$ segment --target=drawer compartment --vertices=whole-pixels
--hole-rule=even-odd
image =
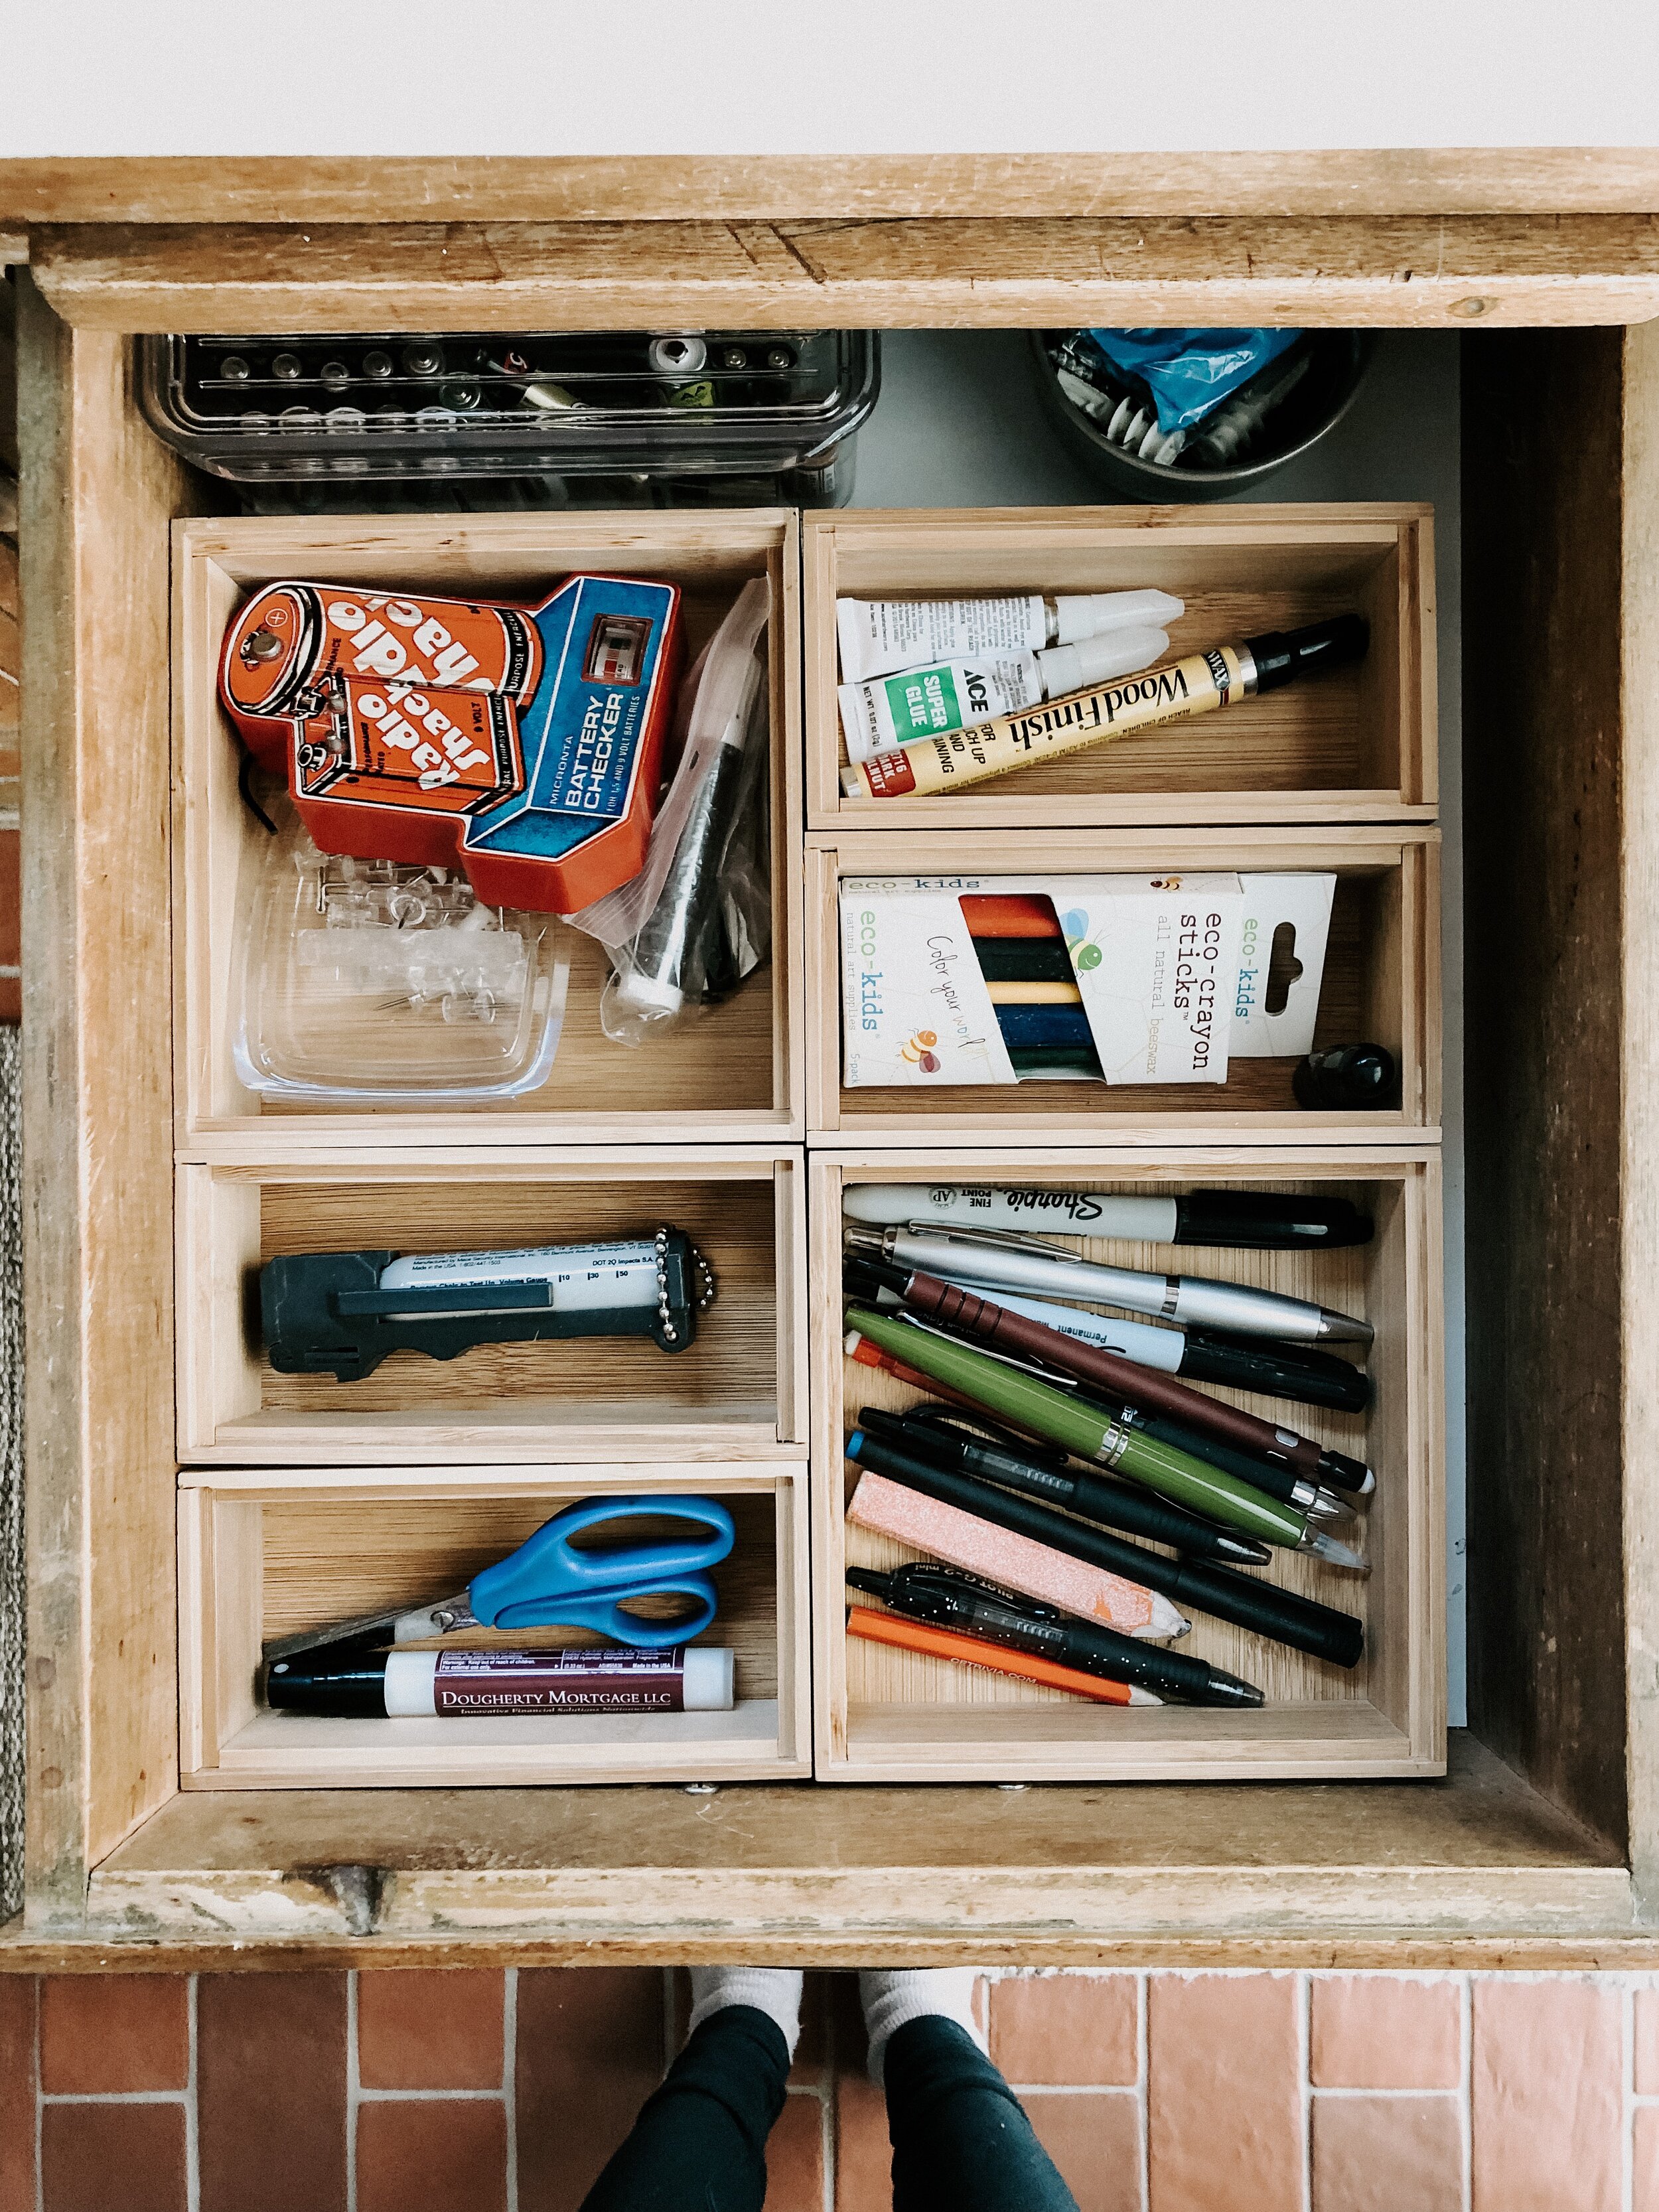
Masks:
[[[1405,1151],[1192,1151],[1152,1158],[1092,1150],[1040,1165],[1010,1152],[838,1152],[813,1164],[817,1772],[842,1781],[1282,1778],[1437,1774],[1445,1765],[1443,1386],[1439,1161],[1433,1147]],[[1327,1304],[1371,1322],[1372,1407],[1359,1415],[1224,1392],[1211,1393],[1366,1462],[1376,1476],[1364,1523],[1372,1572],[1365,1579],[1280,1549],[1255,1574],[1364,1620],[1367,1650],[1351,1672],[1182,1607],[1194,1625],[1176,1647],[1256,1682],[1267,1694],[1264,1708],[1239,1713],[1180,1705],[1127,1711],[845,1635],[847,1565],[888,1569],[911,1553],[844,1518],[859,1474],[841,1449],[863,1405],[900,1410],[921,1395],[897,1378],[844,1356],[840,1315],[842,1192],[848,1183],[919,1181],[1170,1194],[1218,1187],[1320,1192],[1352,1200],[1375,1219],[1370,1243],[1322,1254],[1264,1253],[1066,1237],[1064,1246],[1091,1259],[1243,1282]]]
[[[191,1318],[179,1335],[179,1458],[188,1464],[355,1464],[749,1459],[775,1457],[804,1435],[804,1192],[797,1153],[634,1152],[315,1154],[279,1166],[192,1163],[179,1169],[178,1254],[180,1310]],[[476,1345],[453,1360],[400,1350],[362,1380],[275,1371],[259,1340],[258,1269],[277,1254],[369,1249],[414,1253],[508,1249],[647,1235],[660,1223],[685,1231],[714,1267],[719,1292],[690,1346],[671,1354],[644,1336]]]
[[[1226,1134],[1260,1142],[1369,1142],[1434,1130],[1440,1117],[1439,848],[1437,830],[1418,825],[1402,830],[1127,832],[927,834],[808,840],[807,880],[810,1133],[872,1144],[960,1139],[994,1142],[1162,1142]],[[1145,874],[1181,871],[1333,872],[1338,877],[1316,1037],[1317,1048],[1364,1042],[1386,1046],[1400,1066],[1401,1105],[1390,1110],[1332,1112],[1302,1109],[1292,1096],[1293,1059],[1232,1059],[1226,1083],[1145,1085],[1026,1079],[1015,1085],[868,1088],[843,1085],[839,884],[846,877],[1031,877],[1119,872]]]
[[[1420,505],[1323,505],[1234,507],[1218,514],[1178,507],[951,510],[808,516],[803,525],[807,816],[811,829],[1127,826],[1159,823],[1297,823],[1433,818],[1437,801],[1433,513]],[[1003,594],[1097,592],[1152,587],[1181,596],[1187,610],[1170,632],[1171,657],[1354,611],[1369,619],[1371,642],[1363,662],[1185,723],[1092,747],[946,796],[877,800],[843,795],[838,773],[847,757],[837,711],[836,599],[920,599]]]
[[[799,996],[799,728],[798,558],[793,513],[696,514],[190,520],[174,525],[173,656],[174,908],[177,1110],[180,1141],[243,1137],[245,1154],[274,1125],[293,1140],[324,1144],[373,1123],[393,1141],[420,1141],[437,1127],[462,1128],[466,1142],[773,1141],[799,1134],[801,1049]],[[720,1005],[629,1048],[605,1036],[598,1009],[609,962],[595,939],[556,922],[557,947],[571,969],[563,1030],[548,1081],[521,1097],[471,1108],[344,1107],[265,1100],[239,1081],[233,1055],[238,930],[264,860],[268,836],[238,793],[242,749],[216,698],[216,665],[226,621],[249,591],[274,578],[297,577],[534,600],[566,574],[583,569],[631,573],[680,585],[688,667],[751,577],[770,578],[772,962]]]
[[[228,1472],[210,1486],[179,1491],[181,1786],[187,1789],[393,1787],[779,1779],[810,1774],[805,1469],[798,1462],[738,1470],[656,1463],[580,1469],[479,1468],[459,1475],[406,1468],[368,1475],[326,1467],[269,1476]],[[367,1613],[453,1595],[574,1500],[654,1490],[715,1495],[731,1510],[738,1534],[732,1553],[713,1571],[720,1611],[697,1643],[735,1650],[735,1703],[729,1711],[545,1717],[356,1719],[271,1711],[258,1689],[262,1643]],[[604,1639],[581,1628],[457,1632],[449,1643],[471,1649],[599,1645]],[[640,1521],[627,1532],[653,1540],[666,1530]]]

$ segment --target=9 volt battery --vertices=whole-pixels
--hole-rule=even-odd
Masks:
[[[294,725],[324,711],[324,687],[337,679],[444,691],[456,689],[502,695],[518,707],[533,696],[544,665],[542,641],[531,614],[515,607],[427,596],[392,596],[287,580],[266,586],[245,605],[227,630],[221,663],[221,694],[243,738],[267,769],[282,773]]]
[[[453,817],[475,813],[522,787],[523,763],[517,720],[510,701],[498,694],[461,692],[391,694],[365,684],[336,679],[325,686],[325,708],[301,725],[294,746],[293,788],[296,804],[319,850],[357,854],[370,842],[375,856],[413,865],[450,866],[456,860]]]

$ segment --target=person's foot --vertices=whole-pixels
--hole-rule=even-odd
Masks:
[[[909,2021],[928,2015],[943,2016],[963,2027],[982,2051],[987,2049],[986,2039],[973,2013],[973,1998],[979,1975],[974,1968],[959,1969],[867,1971],[860,1972],[860,1991],[868,2038],[868,2072],[877,2087],[884,2086],[885,2048],[893,2033]]]
[[[765,1969],[748,1966],[691,1967],[692,2007],[688,2030],[694,2031],[716,2012],[731,2006],[746,2006],[762,2012],[775,2021],[784,2036],[792,2061],[799,2036],[803,1977],[799,1971]]]

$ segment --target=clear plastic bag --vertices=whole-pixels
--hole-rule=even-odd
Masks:
[[[1165,434],[1192,428],[1234,392],[1299,339],[1299,329],[1232,329],[1115,330],[1096,328],[1087,334],[1118,372],[1144,381],[1155,404],[1158,427]]]
[[[653,826],[645,867],[629,884],[566,919],[605,946],[613,969],[599,1006],[602,1028],[614,1042],[637,1045],[650,1032],[727,996],[770,956],[771,907],[768,808],[769,719],[763,641],[769,607],[769,584],[763,577],[749,582],[684,682],[676,715],[684,750]]]

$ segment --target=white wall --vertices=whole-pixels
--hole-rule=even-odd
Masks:
[[[631,0],[628,6],[578,6],[574,0],[274,0],[252,10],[187,0],[0,0],[0,155],[327,153],[550,154],[1059,150],[1659,144],[1659,7],[1647,0]]]

